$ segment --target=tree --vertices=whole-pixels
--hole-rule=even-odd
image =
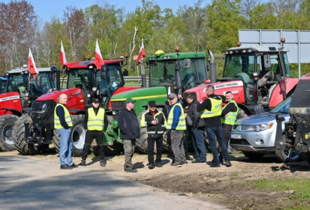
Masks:
[[[12,68],[16,66],[20,66],[26,62],[28,54],[27,53],[32,41],[31,37],[35,37],[37,30],[37,16],[35,15],[33,6],[25,0],[19,1],[12,1],[8,4],[0,3],[0,41],[2,53],[6,54],[5,55],[4,60],[5,65],[5,69]]]

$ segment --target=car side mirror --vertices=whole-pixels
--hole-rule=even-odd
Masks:
[[[264,68],[267,69],[271,67],[271,61],[270,56],[271,55],[268,54],[264,55]]]

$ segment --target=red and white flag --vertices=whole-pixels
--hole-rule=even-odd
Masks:
[[[65,53],[62,41],[61,42],[61,48],[60,57],[60,61],[62,64],[63,65],[67,64],[66,56]]]
[[[101,66],[104,65],[104,61],[103,61],[101,53],[98,42],[98,38],[96,41],[95,57],[95,64],[97,69],[101,69]]]
[[[143,60],[144,57],[146,57],[144,46],[143,42],[143,38],[142,40],[142,44],[140,48],[140,51],[138,57],[136,61],[136,64],[139,65],[141,60]]]
[[[35,61],[34,61],[32,53],[30,47],[29,49],[28,64],[28,71],[33,75],[34,79],[38,73],[35,63]]]

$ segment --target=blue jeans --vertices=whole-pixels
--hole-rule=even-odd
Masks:
[[[60,136],[60,146],[59,157],[61,166],[66,164],[70,166],[73,164],[72,157],[72,147],[73,147],[70,134],[71,134],[71,129],[66,129],[62,128],[64,129],[57,129],[57,131]]]
[[[195,158],[197,161],[206,162],[206,149],[204,137],[204,130],[200,128],[191,128],[192,137],[192,141],[195,152]]]
[[[209,141],[210,147],[213,155],[213,159],[212,162],[217,165],[221,164],[220,163],[219,160],[219,156],[218,151],[216,146],[216,142],[215,135],[217,138],[217,140],[222,150],[223,157],[224,157],[226,161],[230,161],[228,152],[227,147],[224,141],[222,129],[222,125],[218,126],[210,127],[208,126],[206,127],[207,137]]]

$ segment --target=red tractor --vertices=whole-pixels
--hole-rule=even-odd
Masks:
[[[13,137],[15,145],[22,154],[36,154],[39,147],[47,147],[53,141],[57,152],[60,147],[58,134],[55,132],[53,123],[54,119],[54,109],[57,102],[57,98],[63,93],[67,94],[68,98],[67,107],[70,111],[73,123],[71,138],[73,142],[73,156],[80,156],[84,145],[85,136],[86,132],[83,126],[84,115],[88,107],[90,107],[93,96],[100,97],[101,106],[108,109],[110,100],[112,95],[129,90],[137,89],[137,87],[124,87],[124,80],[122,75],[121,66],[124,59],[116,59],[114,60],[105,60],[102,69],[96,67],[94,61],[83,61],[68,63],[63,66],[64,71],[67,75],[67,82],[66,89],[53,92],[39,97],[32,105],[31,109],[20,118],[16,123],[13,130]]]
[[[13,142],[12,137],[12,130],[14,125],[18,118],[22,116],[23,109],[28,109],[31,105],[34,100],[40,96],[49,92],[56,90],[56,86],[54,74],[54,69],[48,68],[37,68],[41,79],[41,85],[37,86],[34,78],[28,70],[23,68],[18,68],[6,72],[5,83],[2,82],[2,84],[6,84],[3,88],[2,94],[0,94],[0,151],[10,151],[16,149]]]
[[[291,78],[291,74],[287,55],[288,49],[282,46],[278,48],[274,47],[258,46],[260,47],[237,47],[226,50],[225,62],[223,74],[222,78],[215,82],[215,62],[212,53],[208,53],[211,55],[211,83],[215,88],[215,94],[224,96],[227,91],[232,91],[235,100],[238,104],[240,110],[238,118],[268,110],[276,106],[286,98],[292,94],[299,80],[296,78]],[[196,94],[197,101],[203,102],[207,97],[205,91],[207,86],[199,86],[185,91],[185,94],[190,92]],[[284,38],[280,42],[285,43]]]

